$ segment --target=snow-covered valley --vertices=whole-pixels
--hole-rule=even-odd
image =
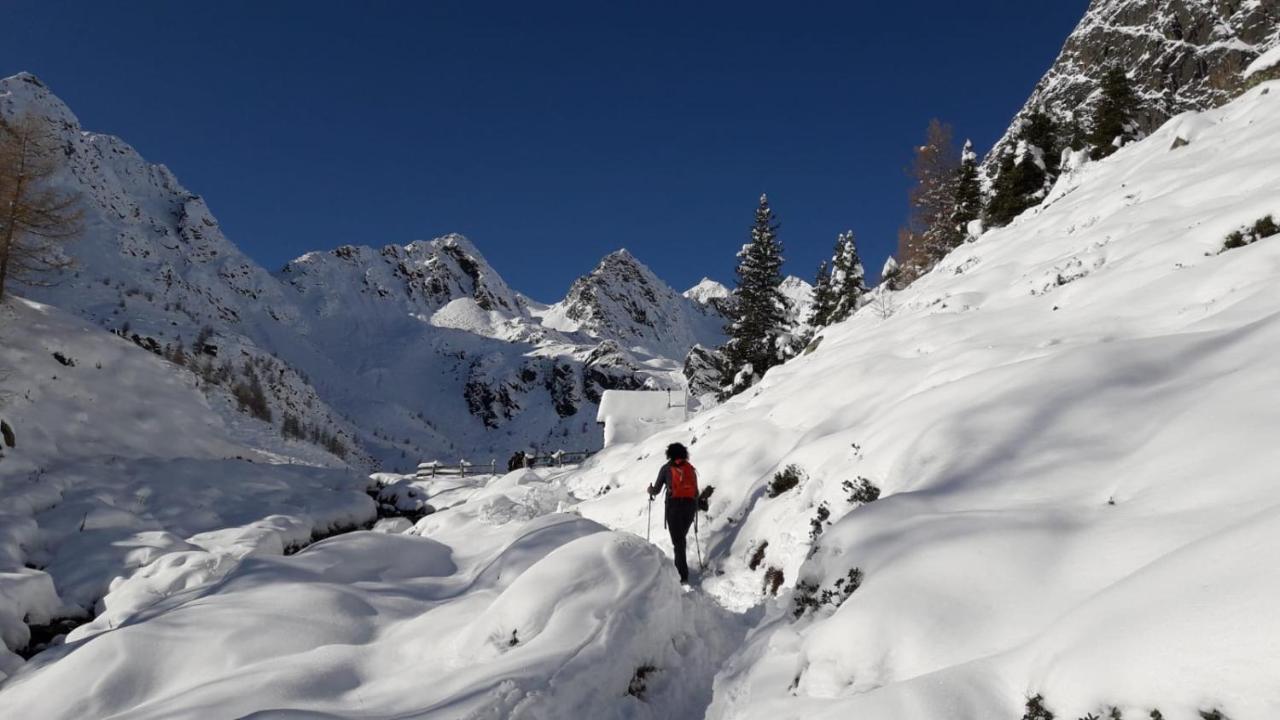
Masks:
[[[1007,226],[980,233],[903,290],[876,289],[850,319],[819,329],[805,326],[814,288],[788,277],[789,326],[816,334],[804,349],[744,392],[641,440],[616,442],[580,464],[458,476],[404,475],[419,461],[601,445],[595,413],[604,389],[691,388],[689,349],[720,347],[730,291],[709,279],[680,294],[625,249],[609,254],[557,303],[538,303],[509,286],[466,237],[310,252],[271,274],[225,238],[203,200],[116,138],[88,132],[40,80],[26,74],[0,81],[0,114],[37,111],[64,129],[67,163],[59,181],[89,201],[75,276],[0,303],[0,417],[17,442],[0,441],[0,718],[525,718],[1271,720],[1280,714],[1280,572],[1280,404],[1280,236],[1264,220],[1280,217],[1280,80],[1255,80],[1227,105],[1183,113],[1101,161],[1070,153],[1048,197]],[[680,586],[660,508],[645,493],[672,442],[687,444],[711,499],[691,538],[694,586]],[[261,385],[265,409],[244,406],[248,386]],[[1092,12],[1081,27],[1096,35],[1113,29]],[[1252,18],[1263,5],[1245,2],[1231,18]],[[1089,54],[1069,42],[1066,68]]]

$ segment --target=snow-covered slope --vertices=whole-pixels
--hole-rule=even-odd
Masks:
[[[1114,705],[1128,717],[1190,718],[1217,709],[1234,720],[1267,720],[1280,712],[1279,628],[1272,607],[1280,576],[1267,570],[1280,552],[1280,486],[1275,483],[1280,413],[1272,394],[1280,375],[1280,235],[1220,254],[1227,233],[1280,210],[1280,83],[1271,82],[1220,109],[1177,117],[1148,139],[1065,177],[1046,205],[954,252],[929,274],[886,303],[822,332],[816,349],[773,371],[752,391],[638,446],[609,449],[568,482],[582,498],[610,491],[579,506],[584,516],[643,533],[644,490],[667,442],[689,442],[704,481],[717,486],[701,544],[712,558],[702,586],[726,605],[744,610],[764,601],[767,614],[719,676],[710,718],[1017,718],[1029,696],[1040,694],[1056,717],[1102,716]],[[793,464],[798,485],[771,498],[768,485]],[[771,568],[783,579],[778,601],[763,588]],[[862,489],[864,478],[882,493],[874,503]],[[862,584],[845,600],[852,570]]]
[[[0,80],[0,114],[9,119],[25,113],[46,119],[63,138],[67,161],[54,181],[79,195],[85,219],[85,235],[66,248],[76,262],[75,272],[61,275],[52,287],[19,288],[19,292],[79,315],[100,327],[135,337],[135,342],[158,351],[183,345],[188,356],[209,368],[210,378],[225,365],[225,377],[238,377],[250,362],[273,370],[264,385],[276,426],[288,415],[296,416],[304,426],[334,437],[352,451],[347,460],[364,465],[369,461],[354,438],[357,430],[319,398],[305,378],[273,352],[288,347],[301,356],[308,346],[299,336],[304,314],[273,277],[241,252],[223,234],[203,199],[181,186],[166,166],[148,163],[129,145],[113,136],[84,131],[71,111],[35,76],[23,73]],[[239,423],[234,407],[224,416],[228,422]]]
[[[997,142],[987,161],[1001,156],[1026,114],[1038,106],[1060,113],[1076,112],[1091,105],[1105,70],[1115,63],[1130,75],[1144,108],[1138,120],[1144,131],[1151,131],[1179,112],[1217,107],[1235,97],[1243,86],[1242,72],[1261,52],[1280,43],[1280,0],[1092,0],[1085,15],[1066,41],[1060,55],[1039,83],[1003,138]]]
[[[114,613],[146,603],[193,582],[208,580],[231,560],[250,553],[279,553],[337,529],[350,528],[373,519],[373,503],[363,492],[366,480],[346,468],[325,469],[338,461],[306,442],[283,440],[246,419],[238,427],[225,419],[243,417],[210,406],[227,399],[200,392],[197,374],[49,306],[12,298],[0,308],[0,408],[17,433],[17,445],[0,464],[0,678],[21,664],[13,652],[49,640],[31,637],[27,627],[63,618],[86,618],[109,607]],[[183,561],[158,584],[149,585],[144,597],[128,594],[105,597],[120,577],[173,552]]]
[[[772,371],[748,393],[642,442],[608,449],[581,468],[409,484],[443,508],[396,537],[357,532],[318,543],[292,557],[193,556],[194,572],[176,551],[111,586],[104,615],[23,667],[0,688],[0,706],[22,717],[202,717],[214,706],[229,715],[261,717],[1018,718],[1033,695],[1061,719],[1094,716],[1193,718],[1272,719],[1280,709],[1276,659],[1280,630],[1273,608],[1280,577],[1269,571],[1280,551],[1280,487],[1274,481],[1280,413],[1271,392],[1280,382],[1280,234],[1221,253],[1227,234],[1280,209],[1280,82],[1271,82],[1220,109],[1176,118],[1151,137],[1066,175],[1045,205],[957,250],[917,283],[821,333],[805,354]],[[700,589],[681,595],[672,568],[637,536],[668,547],[644,497],[667,442],[688,442],[703,483],[717,487],[693,548],[708,558]],[[217,433],[183,452],[216,458],[225,443]],[[148,500],[133,494],[108,496],[114,508]],[[49,351],[30,342],[21,361]],[[140,350],[97,332],[131,354]]]
[[[517,447],[590,449],[600,443],[594,408],[602,389],[677,385],[680,362],[694,343],[717,344],[720,321],[708,307],[682,298],[625,252],[609,256],[597,271],[579,281],[569,299],[549,311],[514,292],[468,240],[457,235],[376,249],[357,245],[303,255],[272,276],[226,239],[204,200],[182,187],[166,167],[149,163],[117,137],[84,131],[70,110],[40,80],[26,73],[0,80],[0,113],[7,118],[30,112],[51,122],[65,140],[67,161],[56,182],[82,196],[86,219],[86,235],[68,248],[79,268],[53,287],[22,290],[35,299],[63,308],[161,353],[180,346],[215,378],[247,378],[250,365],[262,376],[270,418],[249,421],[281,432],[286,420],[297,421],[320,448],[336,449],[352,464],[410,468],[422,459],[505,456]],[[541,315],[574,317],[569,334],[542,323]],[[213,404],[229,423],[245,422],[233,405]]]

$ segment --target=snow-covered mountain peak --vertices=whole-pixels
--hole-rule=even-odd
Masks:
[[[625,249],[620,249],[605,256],[591,272],[575,281],[565,299],[548,309],[542,320],[547,326],[567,332],[581,332],[596,338],[615,340],[621,345],[659,356],[682,357],[693,344],[717,345],[723,319],[714,311],[678,293],[654,274],[646,265]]]
[[[706,304],[715,299],[720,299],[728,297],[732,292],[720,282],[704,277],[698,283],[686,290],[683,294],[684,297]]]
[[[326,316],[351,313],[357,305],[375,314],[385,312],[388,306],[397,307],[397,313],[428,317],[456,301],[463,300],[478,311],[497,314],[505,319],[528,316],[522,301],[470,241],[461,235],[451,234],[432,240],[415,241],[405,245],[388,244],[380,248],[346,245],[327,252],[310,252],[289,263],[278,273],[278,277],[299,293],[307,304]]]
[[[312,442],[342,441],[354,463],[374,457],[396,468],[434,454],[467,455],[504,451],[511,445],[598,444],[599,430],[593,421],[594,403],[605,388],[637,388],[651,380],[662,385],[694,343],[716,344],[721,323],[708,310],[675,294],[629,252],[619,250],[602,260],[588,296],[640,299],[626,305],[655,324],[638,330],[626,324],[629,314],[603,313],[603,321],[586,329],[568,320],[569,336],[542,321],[558,309],[533,303],[514,291],[469,239],[456,234],[399,245],[352,245],[304,254],[272,274],[244,254],[224,234],[204,198],[185,188],[166,167],[149,162],[120,138],[84,131],[67,106],[33,75],[23,74],[0,80],[0,114],[11,120],[23,114],[49,119],[67,150],[54,184],[82,198],[86,233],[67,247],[79,268],[53,288],[19,288],[21,293],[123,334],[156,353],[201,340],[200,368],[211,378],[205,389],[218,402],[251,367],[271,369],[263,417],[247,419],[232,405],[229,420],[280,434],[303,426]],[[617,340],[616,351],[593,354],[603,340]]]
[[[801,325],[808,316],[812,305],[814,288],[810,283],[798,277],[789,275],[785,277],[778,288],[789,303],[793,326]]]
[[[52,92],[48,86],[34,74],[24,71],[0,80],[0,101],[6,117],[25,111],[57,122],[62,128],[80,130],[79,120],[66,104]]]

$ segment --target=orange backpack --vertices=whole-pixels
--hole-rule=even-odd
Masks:
[[[698,496],[697,475],[695,468],[687,462],[674,462],[669,465],[670,471],[670,497],[684,499],[694,499]]]

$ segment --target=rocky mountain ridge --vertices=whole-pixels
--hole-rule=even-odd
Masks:
[[[1218,107],[1237,96],[1246,84],[1241,72],[1264,51],[1280,43],[1280,0],[1092,0],[1083,18],[1065,42],[1057,59],[1037,84],[1002,138],[996,143],[984,162],[989,173],[994,163],[1012,143],[1023,120],[1037,107],[1062,115],[1073,114],[1082,122],[1096,99],[1101,77],[1110,66],[1125,68],[1144,107],[1137,119],[1142,130],[1149,133],[1180,112]]]
[[[256,375],[265,395],[256,420],[279,425],[288,418],[307,429],[304,435],[334,439],[358,464],[408,465],[425,458],[508,454],[512,447],[595,446],[599,441],[594,406],[604,388],[678,387],[684,354],[696,343],[719,344],[723,319],[713,306],[682,297],[626,251],[609,255],[557,305],[540,306],[511,289],[470,241],[458,235],[377,248],[351,245],[301,256],[273,275],[230,242],[202,197],[184,188],[165,166],[148,162],[122,139],[84,130],[71,110],[36,76],[23,73],[0,81],[0,114],[9,119],[27,113],[52,123],[66,148],[66,164],[54,182],[82,196],[86,223],[84,236],[68,249],[78,267],[54,287],[22,289],[21,293],[72,312],[160,354],[196,355],[192,370],[206,377],[205,391],[229,396]]]

